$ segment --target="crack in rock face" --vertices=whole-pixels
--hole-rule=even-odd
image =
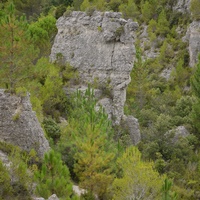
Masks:
[[[124,110],[124,104],[126,100],[126,88],[130,81],[130,73],[132,69],[135,58],[135,48],[134,44],[136,35],[135,31],[138,29],[138,23],[131,20],[126,20],[121,17],[121,13],[113,12],[102,12],[94,11],[92,15],[88,16],[85,12],[75,11],[70,14],[70,15],[59,18],[57,22],[58,33],[57,34],[52,48],[50,57],[51,61],[56,61],[58,55],[62,55],[62,64],[68,63],[76,69],[78,70],[80,78],[80,84],[75,88],[86,86],[88,83],[93,84],[95,79],[97,83],[96,88],[102,92],[102,96],[98,99],[103,103],[102,98],[110,98],[103,107],[109,107],[109,116],[113,121],[114,124],[119,124],[124,115],[123,108]]]

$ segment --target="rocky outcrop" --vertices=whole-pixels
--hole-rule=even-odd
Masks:
[[[2,89],[0,89],[0,140],[16,145],[20,147],[24,150],[30,151],[33,147],[41,158],[45,152],[49,150],[49,144],[44,135],[44,133],[37,119],[35,112],[32,111],[31,102],[30,104],[29,96],[23,97],[19,97],[6,92]]]
[[[90,16],[83,12],[74,11],[68,16],[64,16],[58,19],[57,24],[58,31],[52,49],[50,58],[54,62],[60,55],[64,63],[68,62],[79,71],[80,77],[80,85],[86,85],[95,81],[97,88],[101,90],[102,95],[99,102],[103,102],[103,106],[109,110],[109,114],[113,120],[115,124],[119,124],[124,114],[123,110],[126,97],[126,88],[130,81],[130,75],[135,57],[135,49],[134,45],[135,35],[135,31],[138,27],[137,23],[130,20],[121,19],[121,13],[111,12],[106,12],[104,13],[96,11]],[[106,96],[106,100],[102,98]]]
[[[200,21],[193,21],[189,26],[187,30],[186,37],[185,35],[184,40],[187,40],[189,44],[188,50],[189,48],[190,61],[189,65],[192,67],[194,66],[197,61],[199,52],[200,52]]]
[[[177,11],[183,13],[190,13],[190,4],[191,0],[178,0],[176,1],[178,2],[174,1],[176,3],[174,7],[173,6],[173,11]]]

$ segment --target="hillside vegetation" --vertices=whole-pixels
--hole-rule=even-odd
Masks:
[[[93,200],[97,195],[100,200],[114,199],[163,200],[195,200],[200,198],[200,121],[200,57],[195,66],[189,66],[188,44],[181,39],[186,33],[188,25],[194,20],[200,20],[200,0],[191,0],[190,8],[191,14],[179,12],[173,9],[177,2],[173,0],[52,0],[33,1],[22,0],[2,0],[0,6],[0,87],[16,95],[26,95],[27,90],[31,95],[31,103],[51,145],[52,150],[44,156],[44,160],[39,160],[34,150],[28,153],[23,152],[19,149],[2,142],[0,144],[0,150],[6,152],[13,163],[9,171],[0,161],[0,199],[29,199],[35,195],[46,198],[55,193],[61,199],[78,199]],[[136,45],[136,59],[131,75],[131,82],[128,87],[126,104],[124,110],[126,114],[135,116],[139,121],[142,140],[137,146],[130,145],[129,138],[126,131],[119,127],[114,127],[101,107],[97,112],[95,108],[96,102],[91,85],[83,95],[78,91],[69,98],[61,88],[68,87],[79,79],[78,73],[71,65],[60,62],[60,57],[53,63],[49,63],[49,55],[54,38],[57,32],[56,21],[61,15],[70,13],[74,10],[81,10],[90,15],[96,10],[122,12],[124,19],[130,18],[139,23]],[[79,197],[74,194],[71,186],[75,183],[89,192]],[[177,129],[183,129],[188,133],[183,137],[176,136]],[[168,76],[162,75],[165,70],[170,71]],[[141,36],[146,30],[146,37]],[[10,171],[16,172],[14,176]],[[15,182],[11,181],[15,176]]]

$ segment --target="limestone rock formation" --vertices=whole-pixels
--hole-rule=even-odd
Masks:
[[[30,151],[33,147],[41,158],[45,152],[49,150],[49,144],[44,135],[44,133],[37,119],[35,112],[32,111],[31,102],[30,104],[29,96],[23,97],[19,97],[6,92],[2,89],[0,89],[0,140],[16,145],[20,147],[24,150]]]
[[[68,16],[64,16],[58,19],[57,24],[58,31],[52,49],[50,57],[52,61],[56,60],[58,56],[62,56],[64,63],[68,62],[79,71],[81,85],[86,85],[93,82],[95,80],[97,86],[102,92],[102,98],[106,96],[109,99],[102,100],[109,109],[109,113],[114,121],[115,124],[119,124],[124,114],[123,110],[126,97],[126,88],[130,81],[130,75],[135,57],[135,48],[134,44],[135,36],[135,31],[138,27],[137,23],[130,20],[121,19],[121,13],[111,12],[105,12],[105,13],[94,11],[94,13],[90,16],[83,12],[75,11]]]
[[[200,21],[193,21],[189,26],[187,30],[187,31],[186,35],[184,39],[187,40],[188,40],[189,44],[189,49],[190,61],[189,65],[192,67],[194,66],[197,61],[198,55],[200,51]]]

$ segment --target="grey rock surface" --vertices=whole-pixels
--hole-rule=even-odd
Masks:
[[[44,133],[38,121],[35,113],[32,109],[31,103],[28,95],[22,98],[12,94],[4,92],[4,90],[0,88],[0,140],[16,145],[20,147],[24,150],[30,151],[33,147],[41,158],[45,152],[49,150],[49,144],[44,135]]]
[[[88,192],[84,189],[81,189],[79,186],[75,185],[73,185],[73,191],[76,195],[80,197],[81,195],[86,193]]]
[[[197,61],[199,52],[200,52],[200,21],[193,21],[189,26],[187,30],[186,36],[185,36],[184,40],[187,40],[189,43],[189,49],[190,61],[189,65],[192,67],[194,66]]]
[[[166,133],[167,138],[169,136],[170,138],[172,133],[173,134],[172,141],[173,143],[177,143],[181,138],[184,138],[190,135],[190,134],[186,128],[184,127],[186,126],[180,126],[176,127],[174,130],[170,130],[170,131]]]
[[[56,194],[51,195],[48,199],[49,200],[59,200],[59,199]]]
[[[123,124],[124,128],[126,128],[130,134],[130,136],[132,144],[136,145],[137,144],[140,142],[141,138],[141,136],[139,126],[138,120],[132,116],[128,115],[130,116],[124,116],[123,119]]]
[[[183,138],[189,136],[189,133],[187,129],[183,126],[179,126],[175,129],[175,133],[174,140],[177,141],[178,141],[178,139],[182,137]]]
[[[191,0],[177,0],[177,2],[173,8],[173,11],[177,11],[183,13],[190,13],[190,4]]]
[[[113,115],[112,110],[113,112],[112,103],[113,103],[111,99],[109,98],[104,98],[100,99],[97,103],[97,109],[100,109],[98,108],[100,104],[103,108],[104,108],[106,113],[107,113],[108,117],[108,119],[112,120],[113,118],[113,117],[112,113]]]
[[[12,164],[9,159],[7,154],[0,150],[0,159],[4,165],[4,167],[5,165],[7,169],[8,168],[9,169],[11,164]]]
[[[98,81],[99,89],[101,89],[103,94],[108,89],[110,90],[110,99],[109,110],[111,106],[111,115],[114,116],[114,123],[119,124],[124,113],[123,111],[126,98],[126,88],[130,81],[130,75],[135,57],[135,48],[134,44],[135,38],[135,31],[138,27],[137,23],[130,20],[121,19],[121,13],[109,12],[98,12],[96,11],[90,16],[83,12],[77,11],[73,11],[70,16],[59,18],[57,22],[58,33],[57,34],[52,49],[50,59],[54,62],[59,54],[63,56],[63,63],[69,63],[79,71],[80,77],[80,85],[87,85],[89,83],[93,83],[94,80]],[[101,88],[102,85],[106,86],[107,88]]]
[[[160,76],[164,78],[168,81],[169,80],[173,69],[171,68],[166,68],[161,72]]]

